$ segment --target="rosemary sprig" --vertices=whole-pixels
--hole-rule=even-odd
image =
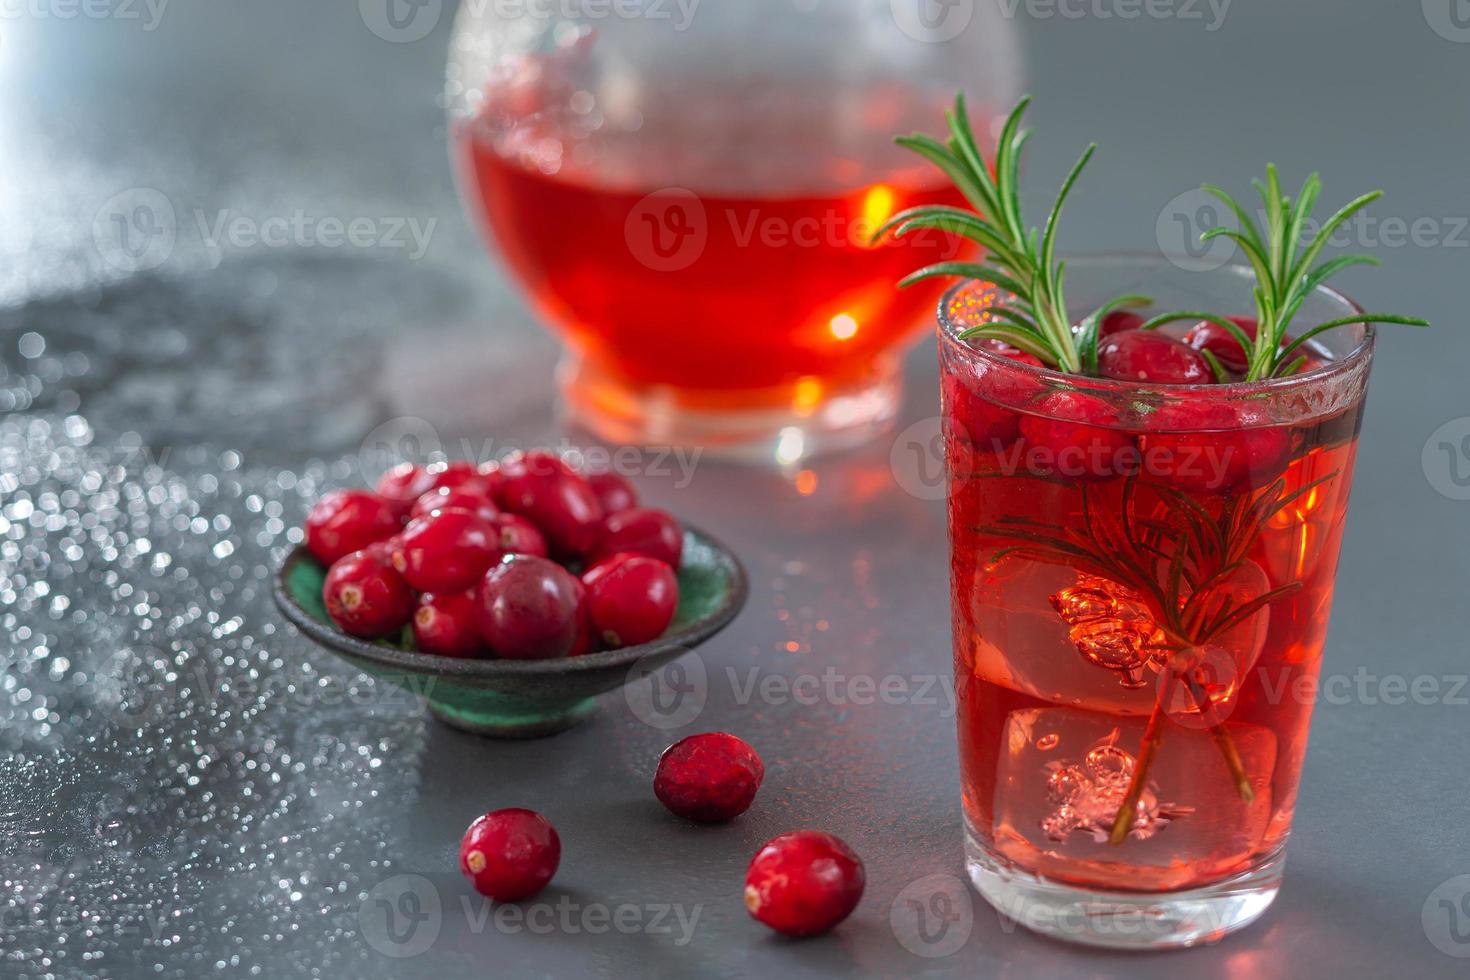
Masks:
[[[1330,329],[1357,323],[1388,323],[1427,327],[1427,320],[1394,314],[1371,313],[1334,319],[1315,325],[1284,345],[1287,329],[1305,301],[1332,276],[1354,265],[1379,266],[1377,258],[1363,255],[1338,256],[1314,266],[1335,232],[1357,213],[1383,195],[1377,190],[1358,197],[1332,215],[1303,249],[1300,242],[1322,188],[1317,172],[1308,176],[1295,200],[1283,194],[1276,166],[1268,164],[1266,181],[1253,181],[1264,205],[1265,227],[1260,227],[1245,208],[1220,187],[1207,184],[1202,188],[1223,202],[1236,217],[1240,228],[1214,227],[1201,234],[1202,243],[1222,237],[1234,240],[1254,268],[1258,328],[1254,340],[1228,320],[1196,311],[1177,311],[1152,318],[1141,327],[1146,330],[1181,319],[1207,319],[1228,330],[1242,346],[1248,357],[1247,382],[1294,373],[1305,360],[1298,351],[1313,337]]]
[[[1235,497],[1215,515],[1187,494],[1163,485],[1155,487],[1166,516],[1162,521],[1138,501],[1136,473],[1124,481],[1117,515],[1097,506],[1083,487],[1081,520],[1061,528],[1021,517],[1003,518],[996,524],[972,528],[979,533],[1002,539],[1008,544],[992,556],[993,563],[1012,557],[1055,564],[1093,574],[1125,586],[1141,596],[1165,638],[1170,657],[1162,666],[1164,680],[1146,729],[1130,783],[1111,830],[1110,843],[1119,844],[1131,833],[1159,740],[1163,738],[1165,709],[1175,682],[1185,684],[1203,717],[1213,708],[1205,691],[1194,689],[1187,671],[1174,669],[1173,654],[1212,643],[1272,603],[1300,589],[1300,582],[1288,583],[1237,605],[1229,597],[1219,601],[1217,587],[1240,569],[1266,524],[1297,499],[1336,476],[1336,472],[1288,492],[1285,477],[1256,494]],[[1254,794],[1237,749],[1223,723],[1209,726],[1239,796],[1248,802]]]
[[[962,338],[992,338],[1034,355],[1048,365],[1072,374],[1095,369],[1098,326],[1107,313],[1124,306],[1150,304],[1148,296],[1121,296],[1083,319],[1081,330],[1074,332],[1064,297],[1065,263],[1055,260],[1056,233],[1061,209],[1075,182],[1097,148],[1091,143],[1066,177],[1043,229],[1026,228],[1022,219],[1019,188],[1020,157],[1031,133],[1020,128],[1020,120],[1031,99],[1023,98],[1005,121],[997,144],[992,174],[975,139],[961,92],[947,116],[949,138],[946,143],[922,134],[895,140],[938,166],[963,194],[974,210],[939,205],[916,207],[897,214],[875,233],[874,241],[891,231],[897,238],[915,229],[939,229],[969,238],[984,250],[979,262],[944,262],[921,269],[901,280],[900,287],[939,277],[966,277],[991,284],[1008,294],[987,310],[989,322],[963,332]]]

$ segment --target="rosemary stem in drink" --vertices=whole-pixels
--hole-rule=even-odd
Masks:
[[[1109,837],[1109,844],[1120,845],[1125,840],[1132,828],[1135,820],[1139,801],[1146,785],[1149,769],[1163,735],[1164,706],[1172,693],[1173,675],[1170,671],[1162,684],[1159,698],[1156,702],[1148,721],[1142,743],[1124,799],[1116,815]]]

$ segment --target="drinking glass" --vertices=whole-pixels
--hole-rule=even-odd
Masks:
[[[948,473],[954,649],[967,871],[979,892],[1006,915],[1037,931],[1090,945],[1163,949],[1216,939],[1260,917],[1277,893],[1305,753],[1373,348],[1373,331],[1367,324],[1321,334],[1304,369],[1291,377],[1251,383],[1176,386],[1086,378],[1030,367],[958,336],[986,318],[994,289],[968,282],[945,294],[938,329]],[[1124,292],[1150,295],[1159,309],[1198,309],[1233,315],[1253,311],[1251,270],[1230,266],[1212,273],[1186,272],[1161,257],[1108,256],[1069,262],[1068,291],[1078,314]],[[1340,294],[1319,287],[1296,317],[1298,327],[1363,312]]]
[[[878,246],[869,236],[889,216],[912,205],[964,202],[931,165],[893,144],[894,134],[938,129],[957,89],[967,91],[977,119],[996,118],[1016,97],[1017,60],[1011,25],[992,4],[937,4],[930,0],[750,0],[705,4],[663,0],[520,0],[461,5],[452,39],[447,84],[452,149],[463,198],[540,315],[567,345],[559,377],[570,418],[615,443],[701,446],[711,452],[789,461],[870,438],[891,421],[899,398],[899,355],[939,296],[932,284],[900,292],[894,283],[917,267],[960,254],[961,242],[937,231]]]

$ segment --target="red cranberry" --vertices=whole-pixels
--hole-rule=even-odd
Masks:
[[[370,491],[354,489],[340,489],[329,492],[319,499],[311,509],[305,523],[306,543],[312,554],[324,565],[329,566],[346,555],[393,536],[401,529],[401,522],[387,501]]]
[[[1099,325],[1098,335],[1099,339],[1108,337],[1115,334],[1140,328],[1146,321],[1145,317],[1135,312],[1127,310],[1114,310],[1106,315]]]
[[[571,650],[567,656],[575,657],[597,652],[600,648],[595,630],[592,624],[586,586],[578,579],[573,579],[576,583],[577,607],[577,633]]]
[[[496,901],[507,902],[528,898],[541,891],[554,875],[559,864],[561,845],[557,831],[545,817],[528,809],[508,808],[487,813],[476,819],[465,832],[460,845],[460,868],[477,892]]]
[[[471,511],[455,509],[445,509],[414,519],[403,532],[393,553],[393,564],[417,592],[461,592],[474,586],[486,570],[497,558],[494,543],[494,531],[489,523]]]
[[[641,554],[657,559],[677,569],[680,563],[682,553],[683,533],[677,520],[664,511],[648,508],[637,508],[612,514],[603,523],[600,535],[594,547],[588,554],[589,562],[595,563],[611,556],[624,553]]]
[[[488,570],[476,593],[478,627],[482,636],[496,655],[510,659],[548,659],[568,656],[575,647],[580,624],[581,597],[577,580],[563,568],[547,559],[529,555],[512,555]]]
[[[476,605],[472,591],[436,594],[426,593],[419,597],[412,621],[416,648],[423,653],[450,657],[471,658],[487,653],[476,622]]]
[[[650,642],[662,635],[672,620],[678,603],[678,585],[673,571],[667,563],[641,555],[624,554],[611,557],[596,565],[585,574],[583,579],[588,595],[588,611],[597,636],[607,647],[617,648]]]
[[[481,471],[476,465],[467,461],[455,461],[453,462],[432,464],[427,470],[431,477],[430,489],[464,489],[481,496],[492,498],[495,492],[494,479]]]
[[[539,450],[510,457],[501,464],[500,473],[503,479],[499,492],[499,500],[503,508],[527,518],[545,535],[552,553],[560,557],[576,557],[585,554],[595,542],[604,514],[591,485],[553,452]]]
[[[492,519],[500,514],[499,509],[488,494],[482,494],[469,485],[463,485],[459,487],[443,487],[429,491],[422,495],[413,503],[410,517],[416,518],[428,515],[435,510],[451,509],[461,509],[470,511],[487,520]]]
[[[1011,406],[1022,404],[1036,392],[1036,381],[996,368],[988,371],[982,382],[968,381],[957,374],[946,374],[942,386],[943,411],[955,437],[966,440],[981,451],[1001,451],[1019,436],[1019,415]],[[978,345],[1011,360],[1037,368],[1045,367],[1037,357],[996,341],[987,340]],[[985,388],[986,396],[982,397],[971,385]]]
[[[406,625],[413,610],[414,595],[407,583],[387,562],[366,551],[359,551],[341,558],[332,565],[326,576],[323,588],[323,600],[329,615],[339,628],[351,635],[366,639],[380,639],[399,631]]]
[[[500,471],[500,461],[492,459],[478,466],[477,470],[481,478],[485,480],[490,489],[492,499],[498,502],[498,497],[503,481],[503,477]]]
[[[1185,334],[1184,341],[1196,350],[1208,350],[1227,369],[1237,374],[1243,374],[1249,367],[1249,352],[1243,349],[1238,339],[1224,328],[1211,321],[1199,321]],[[1255,318],[1240,316],[1231,316],[1225,318],[1237,326],[1253,341],[1259,327]]]
[[[1026,461],[1035,472],[1075,479],[1104,479],[1130,472],[1138,461],[1132,435],[1116,427],[1121,419],[1119,412],[1105,399],[1081,392],[1055,391],[1043,397],[1035,406],[1038,415],[1024,415],[1019,425],[1029,444]]]
[[[692,735],[668,747],[661,756],[654,779],[654,794],[674,814],[699,823],[724,823],[747,811],[754,799],[764,777],[763,761],[746,741],[728,733],[716,732]]]
[[[1290,428],[1270,425],[1258,408],[1205,399],[1166,403],[1148,417],[1149,430],[1142,433],[1139,440],[1145,472],[1183,490],[1197,492],[1231,492],[1265,485],[1281,474],[1288,460],[1291,446]]]
[[[493,530],[492,546],[495,554],[492,564],[497,563],[507,555],[516,554],[534,555],[543,558],[548,556],[548,548],[544,537],[536,527],[525,519],[513,514],[502,513],[487,522]]]
[[[846,844],[833,835],[809,829],[781,835],[767,842],[755,855],[747,872],[744,896],[746,907],[754,918],[780,933],[796,937],[812,936],[829,931],[849,915],[861,899],[866,883],[863,863]]]
[[[416,500],[430,490],[434,477],[418,466],[406,462],[396,466],[383,474],[376,486],[376,491],[389,505],[400,519],[407,518]]]
[[[612,472],[590,473],[586,478],[600,504],[605,515],[610,515],[636,507],[638,502],[637,494],[630,482],[620,475]]]
[[[1133,330],[1116,333],[1100,342],[1098,352],[1099,373],[1104,377],[1120,380],[1175,384],[1208,384],[1215,380],[1209,364],[1198,351],[1179,340],[1156,331]]]

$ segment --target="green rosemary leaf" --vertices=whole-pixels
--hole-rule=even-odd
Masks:
[[[1304,228],[1319,195],[1321,188],[1320,176],[1313,171],[1305,181],[1298,197],[1286,235],[1285,240],[1293,251],[1301,240]]]
[[[1311,338],[1328,330],[1343,326],[1360,323],[1384,323],[1422,327],[1430,327],[1429,322],[1419,318],[1387,314],[1364,314],[1335,319],[1315,326],[1299,336],[1283,348],[1279,360],[1285,360]]]
[[[895,140],[896,144],[917,153],[941,169],[979,213],[994,213],[998,205],[990,195],[990,189],[979,184],[964,166],[943,144],[929,136],[917,135],[909,137],[900,137]]]
[[[991,283],[1017,295],[1023,294],[1025,290],[1018,282],[1002,272],[992,267],[975,263],[957,262],[942,262],[921,269],[907,276],[899,282],[899,287],[906,287],[925,280],[942,277],[963,277]]]
[[[878,238],[891,229],[897,239],[916,229],[934,229],[950,232],[971,239],[990,251],[990,261],[999,261],[1012,268],[1029,266],[1026,260],[1014,253],[1009,242],[995,234],[994,229],[973,213],[942,205],[931,205],[909,209],[892,217],[878,230]]]
[[[1265,244],[1252,216],[1227,193],[1222,189],[1212,184],[1203,184],[1202,189],[1216,197],[1228,206],[1235,214],[1239,227],[1239,231],[1248,238],[1260,253],[1265,254]]]
[[[1290,323],[1305,302],[1321,284],[1344,269],[1357,265],[1380,266],[1381,262],[1373,257],[1361,255],[1348,255],[1329,260],[1314,270],[1306,274],[1296,286],[1289,300],[1280,312],[1281,320]]]
[[[1245,235],[1235,230],[1221,227],[1207,231],[1201,237],[1201,242],[1208,242],[1216,238],[1223,237],[1235,240],[1255,270],[1259,281],[1270,283],[1274,282],[1274,275],[1271,270],[1271,260],[1268,254],[1263,252]]]
[[[1055,236],[1061,211],[1070,192],[1085,167],[1096,151],[1097,147],[1095,143],[1089,145],[1073,167],[1064,181],[1046,222],[1042,243],[1041,267],[1045,270],[1052,269],[1055,261]]]
[[[1208,364],[1217,383],[1225,383],[1230,380],[1230,376],[1228,372],[1213,353],[1206,348],[1200,348],[1199,352],[1203,358]]]
[[[1318,256],[1325,248],[1338,228],[1360,210],[1382,197],[1382,191],[1374,191],[1357,198],[1342,208],[1324,223],[1311,244],[1296,263],[1291,268],[1291,279],[1298,279],[1314,264]]]
[[[996,324],[989,324],[985,326],[971,328],[960,335],[962,339],[982,338],[999,340],[1040,359],[1045,363],[1054,363],[1056,358],[1040,337],[1018,328]]]

